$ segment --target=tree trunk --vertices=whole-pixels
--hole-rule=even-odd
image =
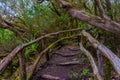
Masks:
[[[113,18],[111,6],[110,0],[105,0],[106,2],[106,6],[108,13],[108,15],[112,20]]]
[[[75,9],[68,3],[64,1],[60,0],[57,0],[57,1],[62,7],[64,9],[73,17],[78,19],[93,26],[100,28],[107,31],[115,34],[119,36],[117,37],[120,37],[120,24],[116,22],[109,19],[103,19],[97,16],[92,15],[83,13],[82,11]]]

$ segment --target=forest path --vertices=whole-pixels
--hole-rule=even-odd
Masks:
[[[92,71],[89,63],[87,62],[89,61],[85,62],[87,60],[84,60],[84,56],[82,59],[82,55],[80,54],[82,54],[78,46],[73,46],[67,45],[65,46],[64,46],[60,49],[56,51],[54,55],[52,55],[49,61],[45,63],[42,67],[42,70],[40,65],[40,67],[35,73],[32,80],[88,80],[88,78],[92,77]],[[86,70],[90,69],[88,70],[90,70],[90,73],[86,75],[82,75],[83,70],[87,69]],[[86,64],[83,64],[84,63]]]

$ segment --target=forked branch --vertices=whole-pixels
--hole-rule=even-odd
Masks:
[[[120,75],[120,58],[119,57],[114,54],[116,53],[114,53],[106,47],[100,43],[90,35],[90,34],[83,30],[81,33],[81,34],[87,38],[94,48],[100,50],[101,53],[107,58],[108,58],[111,63],[115,69],[118,74]]]
[[[62,7],[64,9],[73,17],[79,19],[79,20],[89,24],[95,27],[97,27],[107,31],[115,34],[119,36],[117,37],[120,37],[120,24],[114,21],[107,19],[103,19],[98,16],[96,16],[89,14],[85,14],[85,12],[78,10],[72,7],[68,2],[61,0],[56,0]]]

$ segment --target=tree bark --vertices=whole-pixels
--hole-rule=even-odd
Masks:
[[[113,18],[111,6],[110,0],[105,0],[106,2],[106,6],[108,13],[108,15],[112,20]]]
[[[24,51],[20,51],[22,52],[20,53],[18,55],[20,67],[20,76],[21,80],[26,80],[27,79],[26,68],[26,61],[23,53],[22,53]]]
[[[2,60],[1,59],[0,66],[0,74],[2,74],[8,65],[14,58],[17,54],[19,52],[26,47],[32,45],[32,44],[37,42],[46,37],[53,36],[51,35],[56,35],[62,33],[75,31],[79,31],[81,29],[79,28],[75,29],[68,30],[60,31],[53,33],[47,34],[36,39],[28,43],[26,43],[22,45],[18,46],[6,57]]]
[[[103,57],[100,51],[101,50],[97,50],[96,54],[97,53],[98,64],[98,68],[100,72],[101,76],[105,78],[105,73],[103,65]]]
[[[62,0],[56,0],[62,7],[64,9],[73,17],[79,19],[79,20],[89,24],[91,25],[102,29],[115,34],[119,36],[117,37],[120,37],[120,24],[116,22],[109,19],[103,19],[97,16],[92,15],[88,14],[85,14],[84,12],[73,8],[69,3]]]
[[[95,1],[97,4],[100,14],[101,18],[105,18],[106,19],[105,11],[104,10],[102,4],[101,6],[101,1],[99,0],[95,0]]]
[[[82,31],[81,34],[87,38],[90,42],[94,48],[100,50],[101,53],[108,59],[109,59],[110,62],[118,74],[119,76],[120,74],[120,58],[119,57],[114,54],[116,53],[114,53],[103,45],[101,44],[96,40],[88,33],[86,31]]]
[[[96,0],[94,0],[94,13],[97,17],[98,14],[97,9],[97,5]]]
[[[93,72],[95,76],[94,75],[94,80],[99,80],[103,80],[103,79],[100,74],[97,66],[90,52],[89,52],[83,47],[82,43],[79,43],[80,47],[80,49],[87,57],[88,58],[93,69]],[[97,78],[98,79],[96,79],[96,78]]]

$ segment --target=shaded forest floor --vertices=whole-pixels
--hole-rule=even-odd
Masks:
[[[82,56],[78,46],[70,46],[68,45],[63,47],[54,53],[57,53],[53,55],[48,62],[46,62],[42,67],[41,65],[42,69],[41,68],[36,71],[34,75],[33,80],[91,80],[93,79],[93,75],[92,70],[90,66],[90,62],[89,64],[88,62],[84,56]]]

